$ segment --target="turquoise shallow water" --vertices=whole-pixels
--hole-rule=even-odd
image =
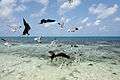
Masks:
[[[40,42],[40,44],[34,41],[34,37],[1,37],[12,43],[15,45],[7,46],[5,46],[3,41],[0,42],[0,79],[3,80],[76,80],[76,78],[78,78],[77,80],[119,80],[120,78],[120,51],[119,38],[79,38],[59,37],[48,37],[50,38],[43,37],[42,40],[43,40],[42,45]],[[70,56],[70,59],[68,59],[60,57],[55,58],[51,63],[51,61],[49,57],[50,56],[49,51],[51,51],[55,52],[55,54],[61,53],[61,52],[66,54]],[[52,40],[55,40],[59,43],[51,45],[49,44]],[[15,43],[19,43],[18,44],[14,44]]]
[[[51,41],[56,40],[58,42],[68,44],[118,44],[116,45],[120,44],[120,37],[42,37],[41,39],[42,43],[51,43]],[[0,42],[2,42],[1,38],[2,39],[5,39],[9,41],[23,43],[29,43],[33,44],[34,43],[38,43],[33,39],[37,37],[0,37]]]
[[[72,54],[74,55],[76,53],[81,55],[83,54],[86,56],[77,56],[80,57],[84,60],[84,57],[86,60],[93,59],[101,59],[106,60],[106,56],[107,57],[111,57],[109,58],[112,59],[116,59],[116,57],[119,63],[120,55],[120,37],[42,37],[41,41],[43,42],[39,44],[33,39],[37,37],[0,37],[2,39],[4,39],[13,44],[9,47],[4,45],[4,41],[1,40],[0,43],[0,53],[8,54],[6,53],[15,54],[19,54],[21,56],[27,55],[28,56],[34,57],[36,56],[41,57],[41,54],[45,56],[51,50],[61,52],[61,51],[66,53],[68,54]],[[51,45],[50,44],[54,39],[56,42],[55,44]],[[20,44],[15,44],[18,43]],[[107,59],[108,60],[109,60],[108,58]]]
[[[17,55],[21,57],[31,57],[42,58],[40,57],[47,59],[49,59],[48,54],[49,56],[49,51],[54,51],[52,52],[58,53],[62,52],[69,55],[73,57],[77,57],[80,59],[78,60],[84,61],[88,61],[93,60],[91,61],[96,61],[100,62],[105,60],[106,61],[118,61],[116,62],[120,63],[120,47],[119,45],[115,46],[117,45],[103,45],[99,44],[95,45],[74,45],[58,44],[53,45],[47,44],[20,44],[12,45],[9,47],[2,44],[0,44],[0,54]]]

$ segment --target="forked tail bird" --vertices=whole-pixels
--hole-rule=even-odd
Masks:
[[[23,21],[25,28],[23,32],[23,35],[27,35],[25,34],[31,35],[28,33],[31,28],[29,24],[28,24],[24,18],[23,17]]]
[[[57,57],[61,57],[65,58],[70,59],[70,56],[65,54],[66,53],[61,52],[57,54],[56,55],[53,51],[49,51],[49,52],[51,56],[48,56],[52,59],[50,60],[53,61],[53,59]]]

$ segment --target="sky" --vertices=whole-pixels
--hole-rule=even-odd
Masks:
[[[22,36],[22,33],[24,29],[24,27],[22,19],[25,18],[28,23],[30,24],[31,28],[30,32],[29,30],[30,36],[120,36],[120,0],[71,0],[71,2],[68,1],[70,0],[0,0],[0,36]],[[37,24],[39,23],[41,19],[51,19],[56,20],[56,22],[43,24]],[[22,28],[21,28],[15,32],[11,31],[11,28],[7,25],[14,26],[22,26]],[[80,30],[73,32],[69,32],[66,30],[76,27]],[[64,27],[62,30],[60,27],[57,23],[58,22],[64,22]]]

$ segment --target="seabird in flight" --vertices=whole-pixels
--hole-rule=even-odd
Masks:
[[[65,54],[65,53],[62,52],[55,54],[54,51],[49,51],[49,52],[51,56],[48,56],[52,59],[50,60],[53,61],[53,59],[57,57],[61,57],[65,58],[70,59],[70,56]]]
[[[38,24],[42,24],[51,22],[55,22],[55,20],[49,19],[44,20],[46,19],[42,19],[40,23]]]
[[[64,27],[64,22],[59,23],[57,24],[60,25],[61,29],[65,28]]]
[[[78,30],[80,30],[76,27],[70,29],[69,28],[67,32],[74,32]]]
[[[26,22],[24,18],[23,17],[23,21],[25,28],[23,32],[23,35],[27,35],[25,34],[31,35],[28,33],[31,28],[29,24]]]
[[[18,31],[21,27],[20,25],[19,27],[16,25],[8,25],[10,28],[12,32],[14,32]]]

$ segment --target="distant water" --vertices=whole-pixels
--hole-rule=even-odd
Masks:
[[[92,44],[113,44],[120,45],[120,37],[42,37],[41,41],[43,42],[41,43],[49,43],[54,40],[55,40],[60,43],[71,44],[87,44],[85,45]],[[33,39],[37,37],[0,37],[0,42],[2,42],[1,38],[2,39],[4,39],[12,42],[21,43],[32,43],[30,44],[38,43]]]

